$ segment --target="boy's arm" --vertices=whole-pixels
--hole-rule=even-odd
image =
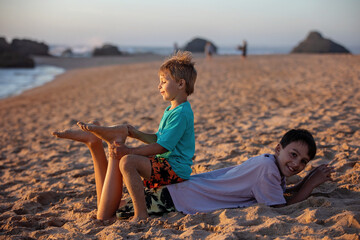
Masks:
[[[314,188],[327,181],[332,181],[331,174],[334,170],[333,167],[328,167],[328,166],[324,164],[316,168],[307,175],[304,180],[300,184],[299,190],[294,195],[291,199],[287,201],[287,205],[293,204],[304,200],[308,198]]]
[[[127,125],[128,129],[129,137],[135,138],[143,142],[148,144],[155,143],[156,143],[157,139],[157,138],[156,134],[150,134],[142,132],[138,130],[131,125]]]
[[[116,155],[119,155],[119,157],[130,154],[145,156],[150,156],[164,153],[169,151],[157,143],[152,143],[150,144],[133,148],[128,147],[125,145],[117,145],[116,148]]]

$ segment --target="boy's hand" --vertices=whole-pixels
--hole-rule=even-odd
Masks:
[[[111,144],[108,146],[109,156],[111,158],[119,160],[125,155],[127,155],[129,152],[129,148],[122,144],[114,143],[116,144]]]
[[[128,131],[128,135],[129,137],[137,139],[143,142],[148,144],[155,143],[156,143],[157,138],[156,134],[153,134],[145,133],[137,129],[131,125],[129,124],[127,124]]]
[[[310,182],[313,187],[314,188],[323,183],[327,181],[333,181],[333,179],[331,177],[331,173],[335,172],[334,171],[334,167],[329,167],[328,165],[324,164],[322,164],[311,171],[307,180],[309,182]]]

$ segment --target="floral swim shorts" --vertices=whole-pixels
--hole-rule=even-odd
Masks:
[[[185,181],[185,179],[180,178],[173,170],[168,162],[165,158],[157,157],[158,156],[153,156],[149,158],[151,162],[152,167],[152,171],[150,179],[144,179],[143,184],[144,182],[144,186],[150,189],[153,188],[157,188],[161,186],[178,183],[181,182]]]

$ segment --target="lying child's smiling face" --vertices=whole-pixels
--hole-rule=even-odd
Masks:
[[[299,142],[293,142],[289,144],[284,148],[279,143],[277,146],[275,150],[275,154],[278,164],[280,170],[283,175],[288,177],[297,174],[303,170],[308,162],[310,161],[310,157],[308,155],[308,148],[307,144],[297,141]]]

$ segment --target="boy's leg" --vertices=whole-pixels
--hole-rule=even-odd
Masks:
[[[78,125],[82,130],[92,132],[93,134],[107,142],[109,144],[117,143],[124,144],[127,136],[128,136],[128,130],[127,125],[119,125],[107,127],[105,126],[101,126],[94,124],[88,124],[80,122],[77,122]]]
[[[83,143],[87,145],[91,153],[94,166],[95,179],[97,196],[97,204],[99,204],[101,198],[101,194],[105,178],[108,164],[101,140],[91,133],[89,132],[85,132],[81,130],[77,129],[68,129],[70,130],[58,131],[52,133],[55,137],[73,140]],[[94,124],[98,124],[97,122]]]
[[[150,178],[151,174],[151,163],[148,157],[141,156],[137,155],[126,155],[121,159],[120,164],[120,170],[123,176],[124,182],[126,185],[133,202],[134,206],[134,210],[135,214],[131,222],[136,222],[142,219],[146,219],[148,216],[145,199],[143,182],[141,177]]]

